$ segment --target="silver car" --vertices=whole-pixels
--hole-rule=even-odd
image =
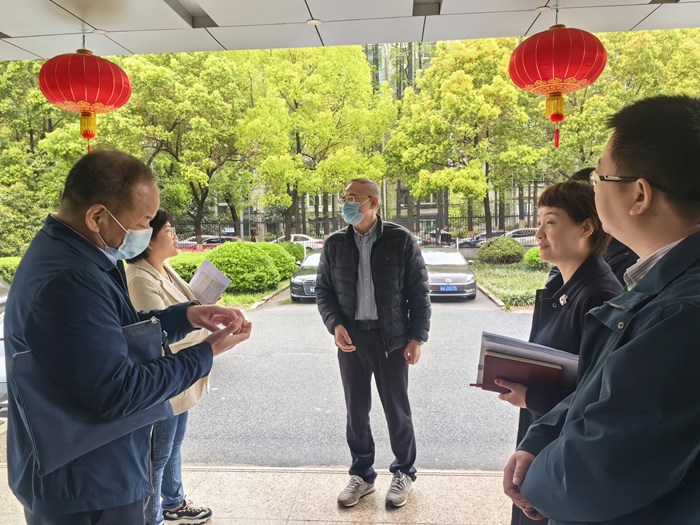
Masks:
[[[448,296],[475,299],[477,290],[476,277],[470,268],[469,264],[457,249],[444,249],[422,248],[422,254],[425,261],[429,280],[429,293],[430,297]]]

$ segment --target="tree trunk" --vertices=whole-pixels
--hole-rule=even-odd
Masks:
[[[324,217],[323,223],[324,235],[326,236],[330,235],[330,226],[329,203],[329,196],[328,192],[324,192],[322,197],[323,203],[323,219]]]
[[[412,230],[414,233],[422,231],[421,222],[421,206],[420,199],[415,199],[414,216],[413,215],[414,221],[414,225]]]
[[[399,180],[396,184],[396,216],[397,218],[401,217],[401,204],[402,198],[401,185],[401,181]]]
[[[320,199],[318,193],[314,197],[314,213],[315,217],[314,228],[314,236],[318,237],[321,236],[321,225],[320,218],[321,218],[320,211]]]
[[[442,191],[439,190],[436,192],[437,202],[436,228],[436,229],[441,230],[444,225],[444,196]]]
[[[503,191],[499,192],[498,207],[498,230],[506,230],[505,223],[505,200]]]
[[[407,228],[411,230],[411,231],[415,231],[415,213],[414,206],[415,202],[413,197],[409,192],[407,200]]]
[[[235,234],[241,237],[242,233],[242,223],[241,218],[238,213],[236,208],[232,201],[226,200],[227,205],[231,214],[233,225],[234,223]]]
[[[532,224],[535,225],[537,224],[537,211],[538,189],[538,181],[533,181],[532,202]]]
[[[294,220],[293,227],[293,231],[297,234],[301,233],[300,228],[301,217],[300,216],[300,200],[298,191],[297,187],[292,190],[292,207]]]
[[[414,86],[415,82],[415,72],[413,54],[413,44],[409,41],[407,45],[407,85]]]
[[[339,224],[338,214],[337,207],[337,195],[333,192],[331,202],[331,206],[332,226],[334,232],[340,229]]]
[[[518,190],[518,217],[521,228],[524,226],[525,216],[525,211],[524,190],[523,186],[524,185],[520,184],[517,186]]]
[[[307,220],[307,193],[302,194],[300,199],[301,217],[301,227],[302,233],[308,235]]]
[[[473,203],[473,199],[469,197],[467,204],[467,229],[470,233],[474,231]]]
[[[485,197],[483,200],[486,231],[487,237],[491,235],[492,231],[492,216],[491,212],[490,203],[489,193],[488,190]],[[490,166],[487,161],[484,165],[485,178],[488,183],[490,171]]]

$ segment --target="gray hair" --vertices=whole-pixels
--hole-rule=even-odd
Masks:
[[[350,181],[350,183],[359,182],[357,183],[362,183],[366,185],[371,196],[379,198],[380,194],[379,185],[375,181],[365,178],[355,178]]]

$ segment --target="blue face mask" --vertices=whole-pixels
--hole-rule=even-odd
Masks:
[[[110,247],[98,233],[98,236],[105,246],[102,250],[111,258],[121,260],[130,259],[142,253],[147,248],[152,236],[152,228],[140,230],[125,229],[109,210],[106,210],[114,220],[126,233],[121,245],[117,248]]]
[[[342,211],[342,216],[344,221],[349,224],[354,226],[358,224],[364,219],[365,213],[359,211],[360,206],[365,203],[353,202],[347,202],[343,204]]]

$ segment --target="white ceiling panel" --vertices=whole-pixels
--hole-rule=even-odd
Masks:
[[[397,18],[323,23],[317,28],[326,46],[364,44],[406,42],[416,42],[421,40],[424,17],[408,17],[404,18]]]
[[[367,19],[395,17],[411,17],[413,13],[413,0],[332,0],[306,0],[313,17],[325,21],[333,21]]]
[[[629,6],[559,9],[558,22],[567,26],[585,30],[593,33],[627,31],[631,29],[656,9],[658,5],[637,5]],[[555,14],[552,10],[542,13],[528,33],[530,35],[546,30],[555,23]]]
[[[650,0],[559,0],[559,8],[595,7],[605,7],[629,5],[649,5]],[[555,2],[550,1],[548,5],[553,6]]]
[[[142,30],[173,29],[184,29],[192,27],[162,0],[52,0],[57,4],[76,16],[90,24],[95,28],[111,31]]]
[[[82,40],[80,35],[52,35],[54,36],[36,37],[28,37],[12,39],[6,39],[19,47],[20,47],[40,57],[48,59],[56,55],[67,53],[73,53],[78,49],[82,47]],[[102,56],[129,54],[128,51],[106,37],[97,35],[87,35],[86,42],[86,48],[91,50],[95,55]]]
[[[547,0],[493,0],[486,2],[482,0],[443,0],[440,11],[440,15],[453,14],[482,13],[489,12],[534,10],[536,8],[545,4]]]
[[[0,19],[0,32],[12,37],[33,36],[47,34],[78,33],[86,29],[92,29],[83,22],[47,0],[22,0],[20,1],[8,1],[2,3]]]
[[[241,49],[261,49],[284,48],[307,47],[320,46],[321,42],[315,28],[304,23],[302,24],[288,24],[261,26],[248,26],[212,28],[209,30],[213,35],[225,48],[230,50]]]
[[[36,59],[40,57],[38,57],[28,52],[6,42],[0,39],[0,61],[28,60],[32,59]]]
[[[197,0],[199,4],[214,21],[218,26],[263,25],[306,22],[310,16],[304,0]]]
[[[120,44],[133,53],[139,54],[191,52],[204,51],[219,51],[224,48],[212,36],[207,30],[203,29],[181,30],[146,31],[118,32],[109,33],[109,37]]]
[[[700,10],[697,3],[693,4],[689,3],[687,4],[666,4],[661,6],[650,16],[641,22],[635,29],[640,30],[700,27]]]
[[[432,41],[517,36],[523,36],[538,13],[525,12],[513,12],[430,16],[426,17],[426,22],[423,40],[427,42]]]

